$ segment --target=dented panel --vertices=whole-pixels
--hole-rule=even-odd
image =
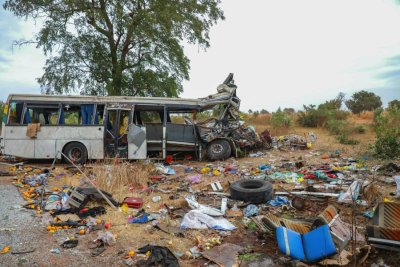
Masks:
[[[37,138],[30,138],[26,136],[27,126],[6,126],[4,134],[5,142],[5,154],[19,157],[28,158],[44,159],[49,158],[54,158],[58,151],[62,151],[65,145],[70,142],[80,142],[84,144],[88,151],[88,159],[102,159],[104,155],[104,145],[103,143],[104,127],[100,126],[89,125],[87,126],[41,126],[39,131],[37,133]],[[57,158],[61,158],[60,154]]]

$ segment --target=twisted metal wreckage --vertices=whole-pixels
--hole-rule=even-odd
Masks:
[[[290,147],[304,149],[309,148],[309,140],[305,137],[293,134],[284,136],[272,137],[270,131],[266,130],[258,134],[253,126],[245,126],[243,121],[240,118],[239,107],[240,109],[240,100],[236,94],[237,86],[234,84],[233,75],[231,72],[223,83],[217,87],[217,93],[201,99],[209,104],[214,102],[219,104],[222,111],[217,119],[213,118],[202,123],[198,123],[197,126],[206,131],[201,136],[202,141],[206,144],[208,144],[207,155],[209,159],[220,159],[229,157],[230,152],[237,157],[243,152],[259,148],[262,149]],[[224,140],[228,141],[231,149],[225,149],[224,145],[219,142],[215,144],[215,140]],[[316,138],[315,133],[308,135],[312,143]],[[227,150],[224,157],[218,156],[224,149]]]

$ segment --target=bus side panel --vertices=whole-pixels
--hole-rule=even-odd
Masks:
[[[40,137],[38,133],[38,140],[50,140],[52,137],[55,141],[55,153],[62,151],[65,145],[70,142],[78,142],[83,143],[86,147],[88,151],[88,159],[104,159],[104,144],[103,140],[104,136],[104,126],[90,126],[45,126],[41,130]],[[59,158],[61,157],[59,154]]]
[[[18,157],[29,158],[35,158],[34,151],[35,151],[34,146],[35,143],[34,140],[26,136],[27,126],[5,126],[4,133],[4,154]]]

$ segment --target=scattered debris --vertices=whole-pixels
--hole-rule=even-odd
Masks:
[[[209,250],[202,252],[203,257],[204,257],[216,263],[220,266],[222,267],[229,266],[238,266],[237,261],[237,256],[239,252],[243,251],[244,248],[240,246],[234,244],[228,243],[221,244],[223,245],[213,247],[211,250]]]

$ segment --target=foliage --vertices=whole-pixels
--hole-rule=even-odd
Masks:
[[[363,111],[372,111],[382,106],[382,102],[380,97],[371,92],[368,92],[363,90],[358,92],[357,92],[352,95],[352,99],[347,100],[345,103],[347,107],[351,112],[355,114],[359,114]]]
[[[366,133],[367,129],[364,125],[359,125],[354,128],[355,132],[359,133],[361,134]]]
[[[32,40],[20,40],[17,44],[35,43],[48,56],[42,77],[38,79],[44,93],[59,94],[77,91],[83,94],[99,95],[103,94],[114,95],[159,96],[177,97],[182,90],[181,82],[189,77],[189,59],[185,56],[182,41],[186,40],[192,44],[197,44],[202,48],[209,48],[209,30],[219,19],[224,19],[219,0],[184,1],[172,0],[167,1],[159,0],[114,0],[110,1],[100,0],[87,1],[69,0],[48,1],[26,0],[6,0],[3,5],[5,9],[12,12],[18,17],[40,21],[42,27]]]
[[[355,145],[359,144],[359,141],[354,139],[349,138],[347,134],[340,134],[337,137],[337,141],[338,139],[339,143],[347,145]]]
[[[253,113],[252,109],[249,109],[248,111],[248,115],[249,114]]]
[[[271,125],[275,128],[288,128],[292,126],[293,125],[293,121],[290,115],[284,112],[279,108],[276,112],[273,112],[270,121],[271,121]]]
[[[388,104],[388,108],[391,109],[396,108],[396,107],[400,109],[400,100],[395,99],[395,100],[390,101]]]
[[[392,159],[400,157],[400,109],[392,105],[392,108],[388,108],[387,112],[383,112],[377,116],[375,128],[376,134],[376,141],[374,145],[374,151],[376,156],[380,158],[388,159]]]
[[[0,101],[0,126],[2,121],[3,123],[3,119],[4,113],[5,103]]]
[[[348,112],[339,109],[341,108],[344,98],[344,94],[340,92],[337,97],[322,104],[317,107],[314,105],[308,105],[310,106],[303,105],[305,111],[300,111],[297,120],[301,126],[308,127],[327,127],[328,121],[332,119],[339,120],[344,120],[348,117]]]
[[[373,119],[375,124],[378,122],[379,118],[384,111],[385,110],[381,107],[378,108],[373,111],[373,117],[374,115]]]
[[[254,111],[253,113],[253,117],[256,118],[257,118],[260,113],[259,111]]]
[[[285,108],[284,107],[283,112],[290,114],[291,114],[295,113],[295,109],[293,108]]]

